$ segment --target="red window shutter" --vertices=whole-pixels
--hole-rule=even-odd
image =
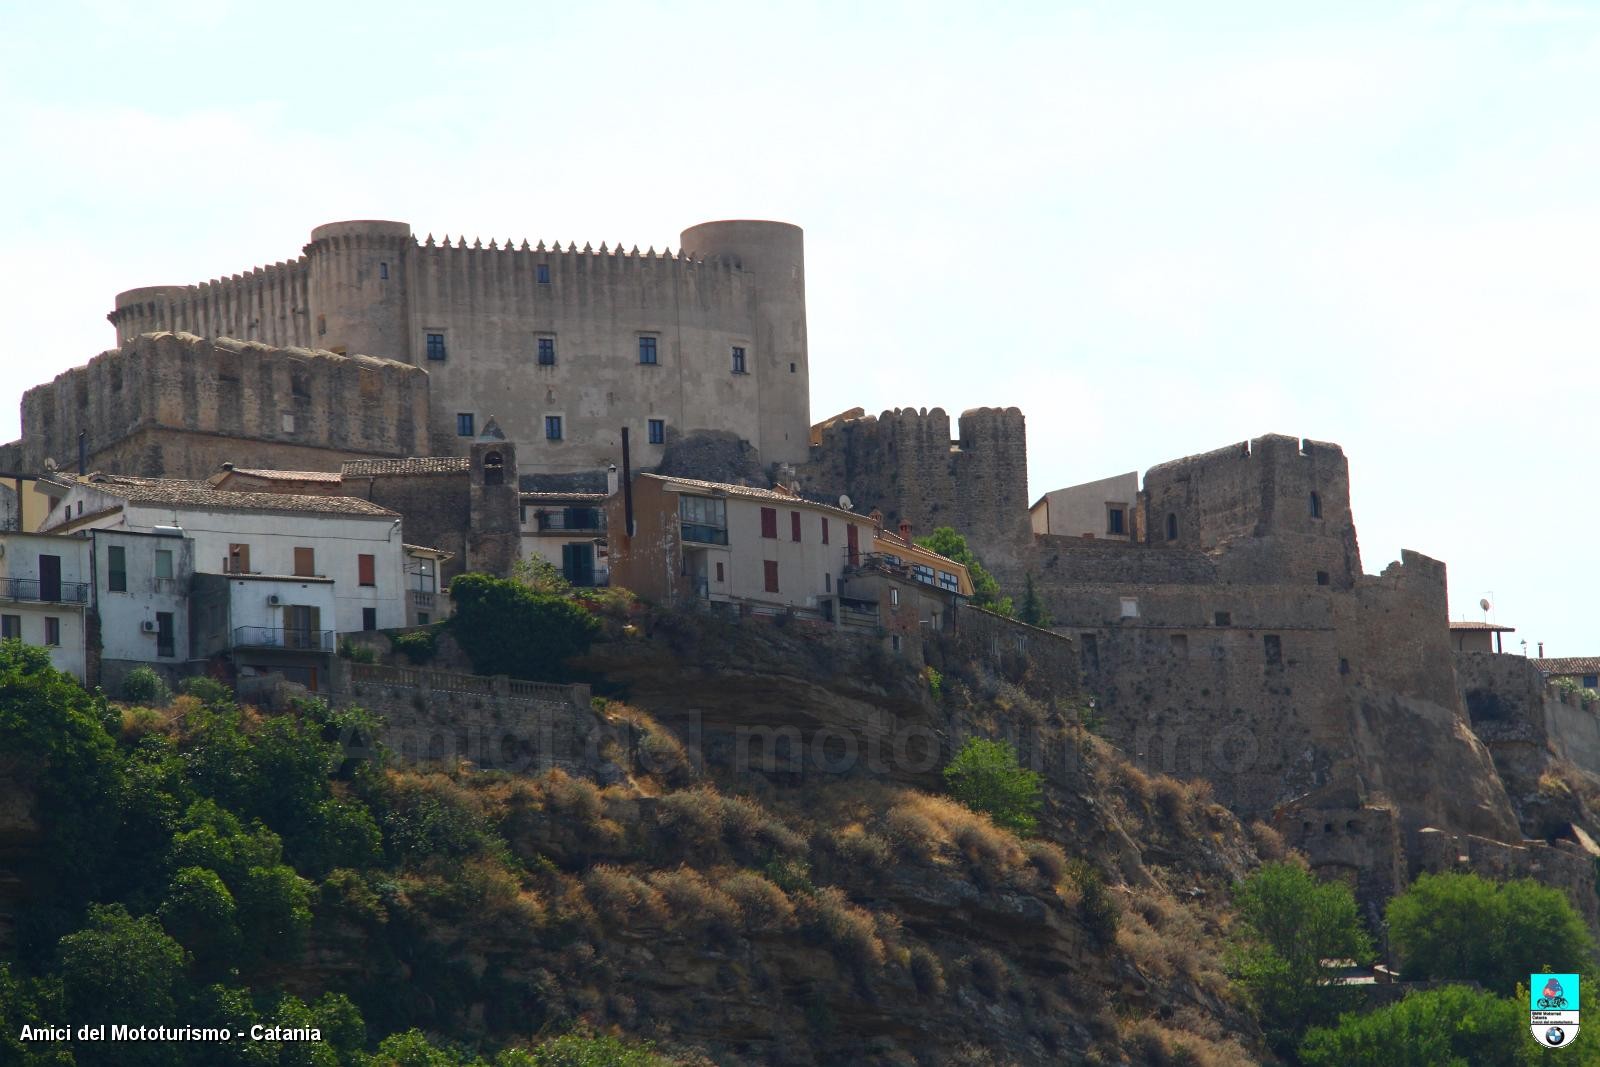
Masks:
[[[358,581],[361,586],[375,586],[375,556],[371,554],[358,554]]]
[[[766,539],[777,539],[777,516],[776,509],[764,507],[761,510],[761,536]]]
[[[826,515],[821,518],[821,543],[825,545],[829,543],[829,520]]]
[[[858,527],[853,524],[847,524],[847,554],[849,564],[853,566],[858,565],[860,560],[859,545],[859,534]]]
[[[801,514],[797,511],[791,511],[791,538],[793,542],[801,542]]]
[[[778,562],[769,560],[764,562],[765,592],[778,593],[779,591]]]

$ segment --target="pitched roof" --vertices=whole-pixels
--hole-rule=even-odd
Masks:
[[[341,477],[349,477],[458,473],[470,470],[470,459],[463,457],[410,457],[412,458],[347,461],[341,465]]]
[[[1487,622],[1461,620],[1449,622],[1450,631],[1467,631],[1472,632],[1483,631],[1504,633],[1509,632],[1515,632],[1515,628]]]
[[[1539,671],[1549,674],[1566,675],[1600,674],[1600,657],[1563,657],[1559,658],[1535,659],[1530,660]]]
[[[231,467],[228,472],[234,474],[270,481],[339,483],[342,479],[340,472],[316,471],[277,470]]]
[[[533,501],[543,500],[556,501],[567,500],[572,501],[589,501],[596,502],[603,501],[608,498],[606,493],[577,491],[571,492],[534,492],[524,491],[519,494],[521,499]]]
[[[218,489],[203,481],[172,479],[147,479],[97,475],[87,483],[90,487],[133,504],[159,505],[214,510],[309,512],[369,517],[398,517],[398,513],[367,501],[352,497],[230,491]]]
[[[722,495],[744,497],[779,502],[792,507],[802,505],[810,509],[836,514],[858,521],[866,521],[869,517],[777,490],[746,486],[642,473],[636,477],[650,479],[664,483],[670,492],[675,487],[703,490]]]

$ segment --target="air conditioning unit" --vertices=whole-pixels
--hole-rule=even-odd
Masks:
[[[268,596],[268,604],[272,606],[277,606],[281,604],[281,598],[278,594],[273,594]]]
[[[157,631],[157,625],[155,621],[151,620],[145,620],[141,622],[141,631],[147,633],[153,633]]]

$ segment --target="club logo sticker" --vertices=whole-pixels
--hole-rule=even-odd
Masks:
[[[1578,974],[1531,974],[1529,985],[1531,1030],[1535,1040],[1541,1045],[1552,1048],[1563,1047],[1572,1043],[1578,1034],[1580,998]]]

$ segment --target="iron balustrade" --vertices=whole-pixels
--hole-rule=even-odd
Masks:
[[[233,646],[240,648],[267,648],[294,651],[333,652],[333,632],[329,630],[320,630],[292,627],[239,626],[235,628],[233,634]]]
[[[55,588],[47,589],[39,579],[3,578],[0,582],[0,597],[7,600],[52,603],[87,604],[88,583],[63,581],[51,583]]]

